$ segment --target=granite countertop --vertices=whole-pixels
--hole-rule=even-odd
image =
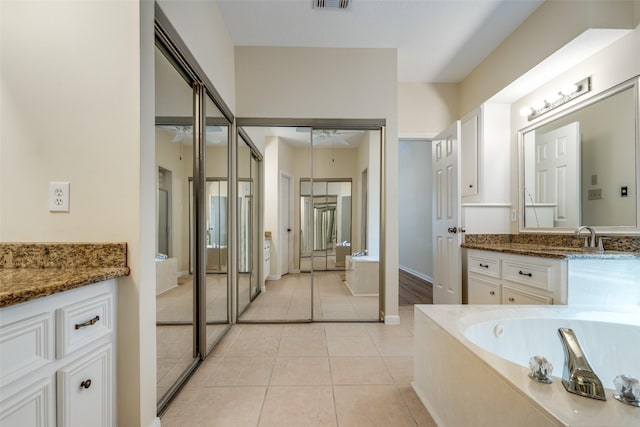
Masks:
[[[640,259],[640,236],[628,236],[616,235],[608,236],[598,235],[598,239],[604,238],[605,251],[592,251],[584,248],[584,236],[578,236],[574,233],[570,234],[551,234],[522,233],[518,234],[465,234],[465,241],[462,245],[463,248],[484,250],[548,258],[565,259]]]
[[[126,243],[0,243],[0,253],[2,260],[0,267],[0,308],[17,304],[53,294],[128,275],[130,271],[126,264]]]
[[[524,243],[518,243],[502,242],[500,243],[463,243],[461,246],[468,249],[475,249],[514,254],[541,257],[545,258],[568,259],[640,259],[640,253],[635,252],[613,251],[592,251],[574,247],[566,247],[546,246]]]

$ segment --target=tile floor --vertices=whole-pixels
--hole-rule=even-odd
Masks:
[[[436,425],[411,388],[413,365],[413,306],[405,306],[400,309],[401,325],[391,326],[375,323],[250,324],[234,325],[211,355],[202,365],[178,395],[162,418],[162,427],[189,426],[420,426],[432,427]]]

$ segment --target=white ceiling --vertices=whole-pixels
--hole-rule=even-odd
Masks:
[[[359,48],[398,48],[398,81],[459,83],[545,0],[352,0],[348,10],[313,10],[312,0],[217,0],[234,45],[241,46],[324,47]]]

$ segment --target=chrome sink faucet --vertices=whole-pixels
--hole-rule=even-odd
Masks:
[[[594,248],[598,248],[597,242],[596,233],[594,229],[592,227],[588,226],[579,226],[575,234],[579,236],[583,230],[587,230],[590,232],[590,236],[586,238],[585,239],[585,243],[584,247]]]
[[[568,392],[599,400],[606,400],[605,394],[605,390],[600,379],[593,371],[581,347],[573,330],[566,328],[559,328],[558,331],[563,347],[565,356],[565,360],[562,378],[563,385]]]

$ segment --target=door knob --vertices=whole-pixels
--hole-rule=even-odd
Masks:
[[[446,230],[450,233],[454,233],[453,234],[457,233],[457,227],[450,227]]]

